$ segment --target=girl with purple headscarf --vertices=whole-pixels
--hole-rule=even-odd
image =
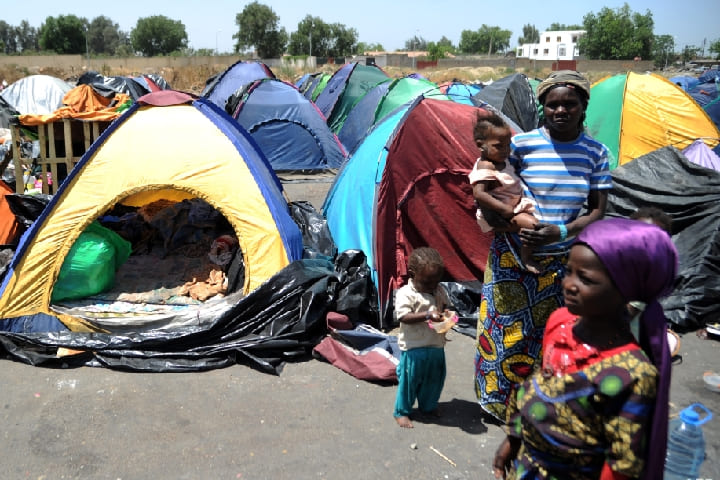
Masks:
[[[600,480],[661,479],[667,438],[670,355],[667,343],[666,322],[658,299],[671,291],[677,270],[677,252],[669,236],[659,227],[632,220],[616,218],[595,222],[585,228],[571,248],[567,272],[562,284],[566,306],[555,311],[548,320],[543,341],[542,368],[519,386],[508,407],[507,437],[498,449],[493,466],[496,478],[508,478],[542,480],[551,478]],[[641,314],[639,339],[631,333],[626,306],[629,301],[642,301],[648,305]]]

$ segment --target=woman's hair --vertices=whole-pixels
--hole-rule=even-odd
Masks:
[[[647,219],[664,230],[671,235],[672,233],[672,218],[657,207],[647,206],[638,209],[629,216],[629,218],[637,220],[642,219]]]
[[[483,141],[487,139],[489,133],[492,128],[510,128],[508,124],[496,112],[491,112],[487,115],[481,115],[478,111],[477,116],[477,120],[474,126],[473,132],[474,140],[479,141]]]
[[[408,259],[408,270],[416,273],[428,266],[436,266],[444,268],[444,262],[438,251],[433,248],[427,247],[420,247],[413,250]]]

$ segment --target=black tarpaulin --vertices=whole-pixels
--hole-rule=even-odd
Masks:
[[[703,328],[708,321],[716,321],[720,314],[720,188],[720,172],[697,165],[689,161],[680,151],[673,147],[664,147],[625,164],[612,171],[613,187],[609,197],[608,216],[628,216],[638,208],[645,206],[654,206],[668,214],[673,220],[672,237],[679,254],[679,273],[674,291],[661,302],[666,316],[675,327],[684,330]]]
[[[158,329],[125,334],[90,333],[66,331],[31,333],[0,332],[0,351],[17,360],[34,365],[51,366],[69,366],[92,365],[132,371],[161,372],[199,371],[223,367],[238,363],[247,363],[267,373],[279,373],[286,361],[308,356],[313,348],[327,333],[326,312],[343,310],[350,313],[365,310],[366,299],[355,297],[362,305],[357,306],[343,294],[351,285],[367,285],[370,279],[363,252],[347,251],[339,255],[336,262],[325,259],[305,259],[294,262],[218,316],[193,326],[184,326],[168,331]],[[67,350],[83,352],[68,356],[57,356]],[[377,320],[367,316],[362,321],[377,324]],[[338,299],[343,307],[338,309]]]

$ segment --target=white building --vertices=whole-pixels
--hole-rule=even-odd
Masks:
[[[527,58],[535,60],[575,60],[579,55],[577,44],[578,40],[586,32],[583,30],[572,30],[570,31],[545,31],[540,34],[540,43],[532,44],[523,44],[517,47],[516,58]]]

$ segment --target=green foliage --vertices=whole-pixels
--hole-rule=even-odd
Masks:
[[[18,50],[23,53],[31,51],[35,52],[39,51],[39,45],[38,30],[30,25],[27,20],[22,20],[17,30]]]
[[[445,58],[447,53],[452,53],[453,49],[452,45],[442,44],[433,42],[429,42],[427,46],[428,58],[434,61]]]
[[[530,24],[523,25],[523,35],[518,38],[518,45],[529,44],[536,44],[540,42],[540,36],[539,32],[535,26]]]
[[[671,66],[674,61],[675,57],[674,51],[675,47],[673,35],[660,35],[654,37],[652,52],[652,57],[654,61],[654,65],[658,68],[665,68],[669,63]]]
[[[385,51],[384,47],[379,43],[372,43],[358,42],[356,46],[355,55],[362,55],[366,52],[372,52]]]
[[[340,57],[356,54],[360,51],[357,41],[358,35],[356,30],[339,23],[327,24],[321,18],[308,15],[298,23],[297,30],[291,34],[287,51],[292,55],[300,55],[304,54],[313,56]]]
[[[145,56],[149,56],[168,55],[173,52],[187,47],[188,39],[184,24],[180,21],[173,20],[163,15],[157,15],[139,19],[130,34],[130,39],[133,49]]]
[[[652,52],[652,44],[654,39],[652,14],[649,10],[645,15],[632,12],[626,2],[623,7],[614,10],[604,7],[597,15],[590,13],[584,16],[583,23],[586,34],[579,39],[578,46],[581,53],[591,59],[632,59],[638,56],[642,58],[651,58]]]
[[[684,63],[697,58],[701,48],[693,45],[686,45],[681,53],[681,57]]]
[[[567,25],[559,23],[553,23],[545,30],[548,31],[562,31],[579,30],[583,30],[583,26],[579,25]]]
[[[84,54],[86,51],[86,37],[87,19],[78,17],[74,15],[60,15],[57,17],[48,16],[39,29],[39,47],[44,50],[53,51],[58,54]]]
[[[509,47],[510,39],[512,32],[508,30],[504,30],[496,26],[488,26],[484,24],[477,31],[465,30],[461,31],[461,37],[458,48],[461,53],[470,54],[492,54],[505,51]]]
[[[4,21],[0,19],[0,53],[7,54],[13,54],[17,52],[17,43],[16,32],[15,28]]]
[[[410,39],[405,41],[405,46],[404,50],[409,51],[426,51],[428,47],[427,41],[423,38],[419,36],[415,35]]]
[[[288,41],[288,35],[284,28],[279,27],[279,17],[269,6],[261,4],[256,0],[246,5],[242,12],[236,15],[236,24],[240,30],[231,37],[236,40],[234,48],[235,53],[254,47],[258,56],[262,58],[280,57],[284,52]]]
[[[720,38],[711,42],[709,46],[708,51],[711,53],[715,53],[716,57],[714,58],[719,59],[720,59]]]
[[[100,54],[114,55],[121,44],[127,43],[127,34],[120,31],[118,23],[113,23],[111,19],[105,16],[98,16],[90,22],[87,33],[90,52],[97,55]]]

